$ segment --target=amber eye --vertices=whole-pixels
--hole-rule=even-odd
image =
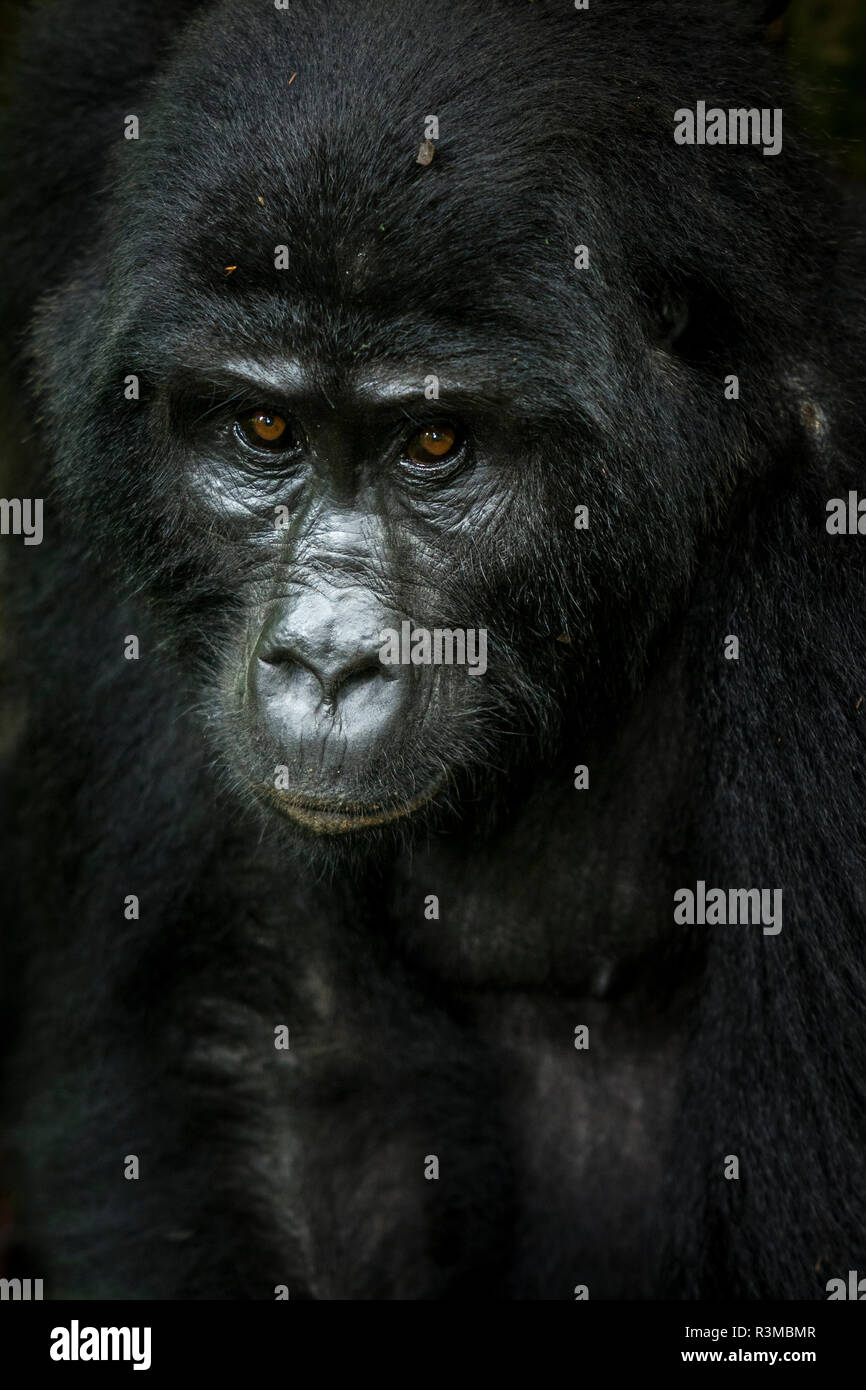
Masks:
[[[285,418],[269,409],[259,409],[250,414],[238,418],[235,427],[245,442],[258,449],[282,452],[296,448],[297,441]]]
[[[461,442],[456,428],[450,425],[442,425],[418,431],[409,441],[406,447],[406,455],[414,463],[431,465],[445,461],[458,452]]]

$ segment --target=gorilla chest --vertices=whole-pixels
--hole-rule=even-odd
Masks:
[[[587,1285],[591,1297],[641,1296],[652,1286],[657,1252],[654,1235],[668,1152],[680,1055],[680,1028],[643,1015],[634,1005],[583,997],[555,999],[542,995],[491,993],[431,998],[410,973],[398,973],[337,1003],[344,988],[326,991],[331,1007],[331,1045],[310,1041],[309,1058],[296,1057],[306,1107],[295,1139],[310,1217],[306,1276],[317,1297],[357,1297],[363,1271],[334,1271],[333,1251],[345,1230],[364,1231],[362,1246],[378,1248],[388,1276],[385,1297],[446,1297],[467,1281],[485,1281],[492,1297],[571,1299],[577,1285]],[[325,1181],[330,1195],[327,1204],[316,1198]]]
[[[571,1298],[577,1285],[585,1285],[591,1297],[641,1297],[653,1284],[659,1251],[655,1233],[670,1146],[681,1054],[680,1028],[640,1014],[627,1003],[612,1003],[584,997],[568,1000],[516,997],[486,1002],[482,1012],[485,1033],[495,1037],[500,1053],[510,1160],[514,1177],[514,1236],[510,1285],[514,1297]]]

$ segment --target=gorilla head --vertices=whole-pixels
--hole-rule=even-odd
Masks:
[[[139,139],[117,141],[107,215],[71,279],[44,304],[35,342],[61,488],[102,556],[151,596],[167,642],[190,671],[233,778],[283,815],[303,838],[363,835],[391,822],[445,823],[460,808],[489,812],[510,782],[607,721],[642,679],[650,648],[686,588],[702,546],[736,484],[771,467],[770,437],[789,433],[781,347],[798,329],[777,266],[795,275],[810,245],[793,214],[798,164],[764,159],[760,149],[684,150],[672,140],[682,78],[668,71],[668,6],[648,4],[641,26],[596,15],[495,3],[455,26],[448,5],[426,7],[422,34],[408,8],[382,1],[328,17],[333,43],[321,45],[319,6],[217,5],[191,24],[138,110]],[[748,5],[724,5],[703,20],[707,70],[692,73],[693,90],[707,94],[734,84],[728,28],[752,25]],[[731,365],[763,384],[747,418],[722,389]],[[629,93],[598,83],[598,72],[642,74]],[[432,130],[433,162],[415,159]]]

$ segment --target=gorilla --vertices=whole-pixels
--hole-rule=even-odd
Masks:
[[[2,1187],[14,1209],[12,1272],[42,1278],[52,1299],[824,1299],[827,1279],[866,1266],[864,688],[863,255],[858,202],[798,132],[774,15],[761,1],[428,0],[55,0],[22,13],[4,130],[5,495]]]

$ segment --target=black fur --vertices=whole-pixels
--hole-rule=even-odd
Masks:
[[[826,535],[825,502],[863,485],[860,216],[796,136],[778,53],[762,40],[760,3],[614,0],[579,13],[564,1],[295,0],[291,3],[63,0],[26,16],[4,146],[11,173],[1,246],[11,336],[7,495],[47,498],[44,544],[2,539],[9,576],[10,825],[3,858],[6,1179],[16,1201],[17,1272],[46,1277],[52,1296],[272,1298],[275,1284],[311,1298],[569,1298],[584,1283],[593,1297],[823,1297],[827,1277],[866,1266],[863,739],[864,539]],[[376,770],[376,795],[410,797],[440,771],[448,780],[426,809],[364,834],[320,837],[289,825],[248,791],[258,734],[230,703],[260,587],[288,582],[266,540],[276,493],[263,484],[240,521],[202,506],[210,460],[173,412],[178,378],[222,353],[303,356],[325,401],[384,362],[460,378],[472,417],[477,466],[406,517],[394,495],[375,516],[397,558],[365,581],[418,621],[489,629],[489,675],[402,726]],[[696,103],[784,108],[784,151],[676,146],[674,110]],[[674,926],[673,892],[696,883],[784,889],[784,928]],[[429,112],[442,130],[431,166],[414,163]],[[572,789],[576,763],[590,765],[590,790]],[[122,659],[128,633],[141,636],[141,660]],[[740,661],[723,659],[726,634],[740,636]],[[123,399],[129,372],[141,378],[141,401]],[[127,114],[140,116],[141,139],[122,139]],[[273,1027],[286,1023],[292,1048],[274,1050]],[[139,1155],[140,1180],[123,1179],[125,1155]],[[589,506],[589,531],[573,530],[575,505]],[[123,918],[129,893],[141,896],[141,920]],[[724,399],[726,374],[740,377],[741,400]],[[274,245],[290,246],[289,269],[274,270]],[[439,1156],[440,1180],[424,1180],[425,1155]],[[590,1025],[589,1052],[571,1045],[580,1023]],[[573,268],[579,243],[590,246],[590,270]],[[441,919],[424,918],[427,895],[439,895]]]

